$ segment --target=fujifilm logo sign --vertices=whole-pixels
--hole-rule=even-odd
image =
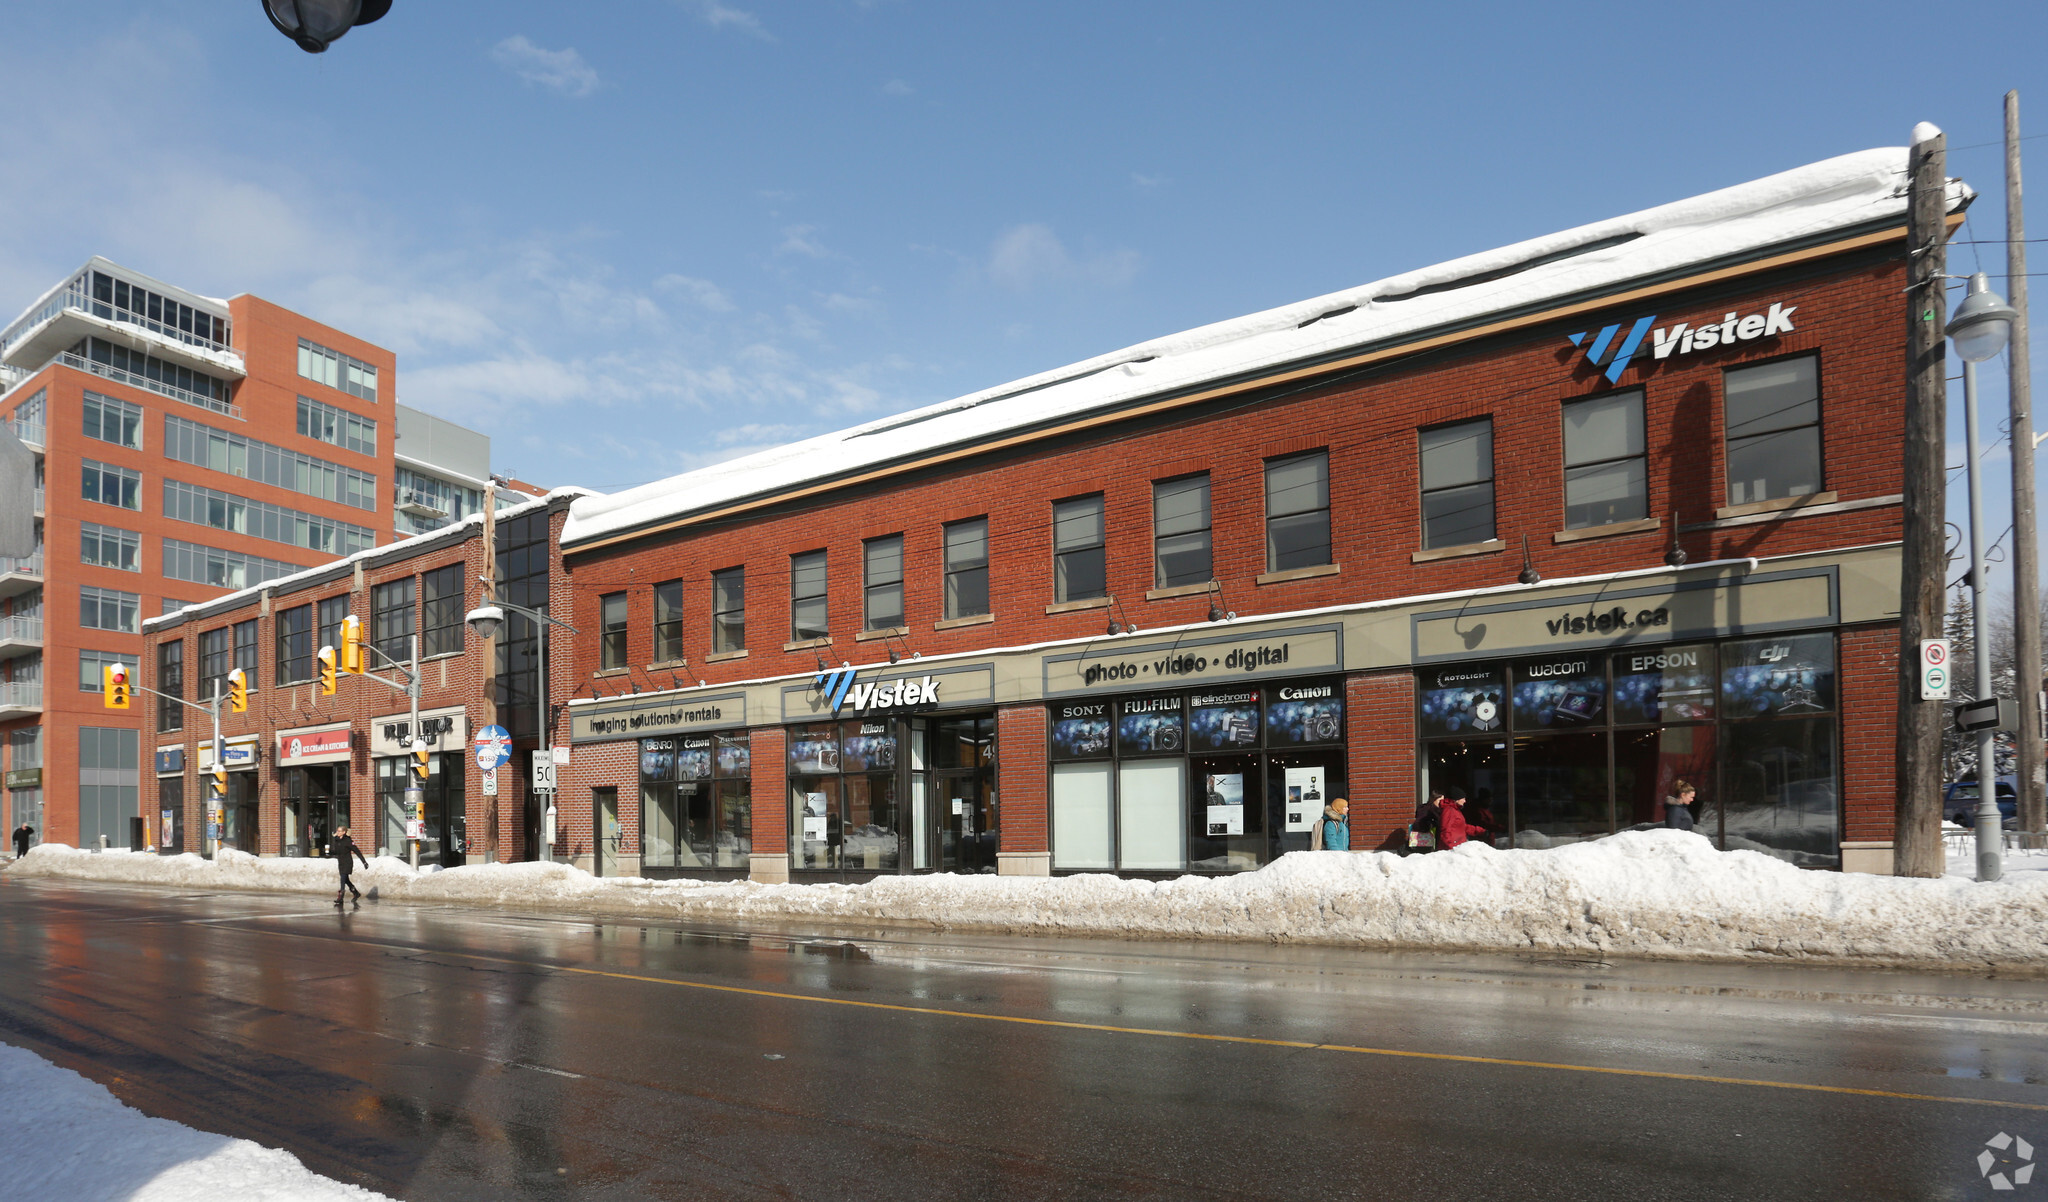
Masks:
[[[1766,312],[1746,314],[1728,312],[1722,322],[1697,326],[1683,322],[1653,329],[1655,314],[1638,319],[1625,332],[1618,322],[1595,332],[1582,332],[1568,336],[1571,344],[1585,348],[1587,361],[1602,369],[1610,383],[1617,383],[1631,360],[1642,348],[1647,334],[1652,357],[1658,360],[1793,332],[1796,328],[1793,317],[1797,307],[1773,302]]]

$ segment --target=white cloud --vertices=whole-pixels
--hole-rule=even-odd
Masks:
[[[884,95],[902,97],[914,94],[915,89],[906,82],[900,79],[891,79],[882,85],[881,91]]]
[[[776,249],[779,254],[799,254],[815,258],[832,258],[832,253],[811,237],[816,231],[816,227],[809,225],[795,225],[783,229],[784,240]]]
[[[654,281],[655,290],[677,294],[703,310],[715,312],[729,312],[734,310],[734,304],[716,284],[707,280],[672,273],[661,276]]]
[[[1076,259],[1050,227],[1040,223],[1024,223],[999,233],[991,248],[986,269],[990,279],[1001,286],[1022,291],[1042,284],[1081,283],[1119,287],[1130,282],[1139,267],[1139,256],[1132,250],[1116,250]]]
[[[842,293],[834,292],[820,296],[820,304],[828,310],[855,316],[870,317],[877,315],[881,312],[881,304],[874,299],[847,295]]]
[[[1143,174],[1135,171],[1130,173],[1130,178],[1134,187],[1146,190],[1155,189],[1170,182],[1165,176]]]
[[[494,61],[527,82],[541,85],[565,96],[581,97],[589,94],[599,86],[599,75],[573,47],[552,51],[540,48],[523,35],[514,35],[498,43],[490,53]]]
[[[703,23],[715,29],[732,29],[766,41],[774,40],[754,14],[713,0],[685,0],[684,6],[695,13]]]

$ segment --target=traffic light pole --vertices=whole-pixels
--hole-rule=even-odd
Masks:
[[[386,655],[373,644],[365,641],[360,644],[360,650],[375,654],[393,669],[405,674],[405,682],[388,679],[367,670],[359,670],[352,673],[378,682],[407,696],[409,703],[409,721],[406,746],[418,741],[423,744],[419,716],[420,676],[419,667],[419,636],[415,633],[411,638],[409,663],[401,663]],[[414,833],[423,819],[424,760],[409,769],[410,779],[403,795],[407,819],[407,838],[411,868],[418,871],[421,836]],[[414,748],[415,755],[423,755],[423,747]]]

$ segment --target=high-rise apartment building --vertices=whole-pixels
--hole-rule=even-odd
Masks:
[[[0,559],[0,724],[8,829],[30,822],[41,840],[127,846],[142,786],[152,776],[154,734],[196,716],[144,694],[124,713],[103,708],[102,669],[109,662],[137,663],[142,619],[457,520],[465,511],[418,481],[467,482],[488,475],[489,437],[397,405],[394,353],[249,294],[221,300],[192,293],[95,257],[28,307],[0,335],[0,415],[36,453],[39,549],[26,559]],[[193,701],[211,694],[206,683],[242,666],[260,697],[254,624],[199,647],[199,663],[151,665],[149,678]]]

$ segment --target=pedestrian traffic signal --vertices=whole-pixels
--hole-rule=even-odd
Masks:
[[[425,746],[416,744],[412,750],[413,763],[411,768],[420,782],[425,782],[428,776],[428,763],[429,751]]]
[[[128,669],[125,664],[115,663],[103,666],[103,706],[108,709],[128,710],[131,706],[131,686],[128,676]]]
[[[246,713],[248,703],[248,688],[245,672],[237,667],[228,674],[229,693],[228,697],[230,710],[234,713]]]
[[[355,674],[363,674],[367,667],[365,661],[366,653],[363,646],[361,623],[353,614],[343,618],[341,629],[343,641],[339,667],[340,671]]]
[[[323,645],[318,652],[320,690],[322,696],[331,696],[336,692],[337,676],[337,657],[335,649],[331,646]]]

